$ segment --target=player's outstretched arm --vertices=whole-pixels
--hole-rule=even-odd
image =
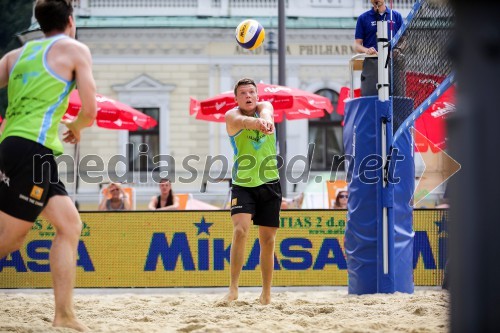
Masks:
[[[261,119],[265,120],[267,122],[266,126],[266,130],[262,132],[268,135],[273,134],[275,129],[274,124],[274,108],[272,104],[269,102],[265,101],[263,102],[259,102],[257,105],[257,110],[259,114]]]
[[[236,108],[227,112],[225,116],[226,122],[226,127],[229,135],[234,135],[239,131],[245,129],[253,130],[257,130],[267,134],[269,126],[269,122],[262,118],[258,118],[246,116],[241,114]]]

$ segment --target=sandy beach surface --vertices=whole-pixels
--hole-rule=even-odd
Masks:
[[[417,290],[414,294],[395,293],[390,295],[380,294],[356,296],[348,295],[346,289],[324,288],[275,288],[271,305],[263,306],[258,302],[259,288],[241,288],[238,300],[230,303],[219,302],[226,292],[226,288],[202,289],[93,289],[89,290],[79,289],[75,291],[75,305],[78,317],[94,332],[131,332],[140,333],[163,332],[341,332],[448,332],[449,293],[438,289]],[[69,329],[56,329],[51,326],[54,309],[52,290],[11,290],[0,290],[0,332],[34,333],[39,332],[76,332]]]

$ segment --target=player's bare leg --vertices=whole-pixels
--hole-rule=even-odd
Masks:
[[[260,296],[260,303],[264,305],[270,304],[271,300],[271,291],[272,281],[274,266],[274,257],[275,239],[278,228],[273,227],[259,226],[260,259],[261,272],[262,278],[262,292]]]
[[[77,248],[80,236],[82,224],[78,213],[71,199],[67,196],[55,196],[50,198],[47,205],[42,213],[51,223],[55,227],[57,232],[51,247],[50,256],[50,265],[52,276],[55,301],[55,314],[53,322],[53,327],[62,327],[71,328],[82,332],[89,331],[88,327],[79,321],[74,313],[73,298],[73,292],[76,275]]]
[[[251,223],[251,214],[243,213],[232,215],[233,227],[233,236],[230,255],[230,281],[229,292],[223,297],[223,301],[235,301],[238,297],[239,278],[242,270],[244,261],[245,247],[248,238],[248,234]]]
[[[28,232],[32,228],[33,224],[9,215],[1,211],[0,212],[0,259],[4,258],[9,254],[17,250],[21,247]]]

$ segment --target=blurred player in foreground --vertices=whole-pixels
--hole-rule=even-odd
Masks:
[[[75,317],[73,302],[73,290],[75,282],[77,250],[82,224],[78,213],[57,173],[57,165],[53,156],[63,154],[63,147],[58,135],[59,124],[67,108],[69,95],[76,82],[82,102],[82,110],[74,121],[64,123],[68,130],[62,135],[65,142],[74,144],[80,141],[80,131],[93,123],[96,115],[95,84],[92,72],[92,63],[90,51],[86,46],[75,40],[76,29],[71,0],[37,0],[33,11],[46,38],[28,42],[24,47],[11,51],[0,60],[0,87],[8,86],[8,107],[3,131],[0,141],[0,258],[4,258],[10,253],[19,249],[37,217],[41,214],[55,227],[57,232],[52,244],[50,254],[50,268],[52,275],[55,300],[55,314],[52,326],[70,328],[80,331],[88,331],[87,327]]]

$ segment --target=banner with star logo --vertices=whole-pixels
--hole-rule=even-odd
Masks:
[[[98,212],[81,213],[83,227],[78,250],[76,288],[122,287],[223,287],[229,284],[229,262],[233,228],[229,211],[186,211],[138,212]],[[346,258],[343,245],[347,211],[337,210],[287,210],[281,212],[281,224],[276,238],[273,286],[347,286]],[[55,233],[54,229],[47,221],[40,219],[35,222],[21,250],[15,252],[0,260],[0,288],[51,288],[49,252]],[[447,210],[414,210],[414,276],[416,285],[440,285],[446,256],[448,214]],[[246,247],[246,257],[240,280],[240,286],[261,286],[259,255],[258,228],[252,226]]]

